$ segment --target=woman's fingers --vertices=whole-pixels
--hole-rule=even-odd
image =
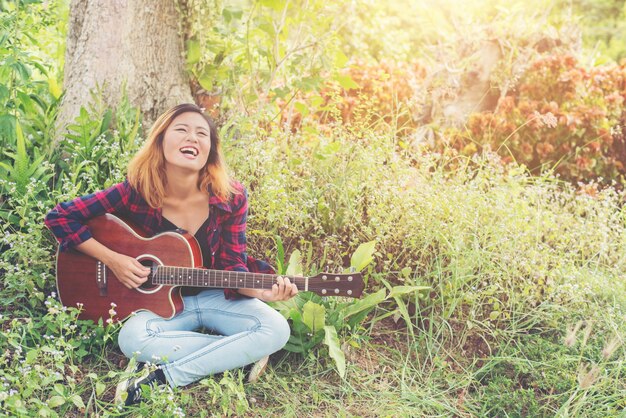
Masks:
[[[277,283],[272,287],[272,291],[273,297],[277,300],[283,301],[289,299],[299,292],[296,285],[291,283],[288,277],[279,276],[277,279]]]

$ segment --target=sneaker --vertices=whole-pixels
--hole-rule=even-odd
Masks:
[[[248,374],[248,380],[247,378],[248,383],[252,383],[256,382],[261,375],[262,375],[266,368],[269,360],[269,356],[266,356],[258,361],[252,365]]]
[[[144,367],[144,364],[141,363],[137,365],[136,373],[143,371],[141,375],[137,377],[132,377],[121,382],[117,385],[115,397],[115,402],[119,403],[123,402],[127,406],[140,403],[142,399],[142,387],[144,384],[153,388],[166,383],[162,370],[157,368],[151,371],[148,367]],[[125,401],[124,398],[124,394],[126,394]]]

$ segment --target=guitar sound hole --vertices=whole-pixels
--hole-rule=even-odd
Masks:
[[[140,289],[145,291],[149,291],[159,286],[152,283],[152,273],[150,273],[150,274],[147,281],[142,284],[139,288]],[[142,265],[151,269],[151,271],[154,267],[158,267],[156,266],[160,265],[153,260],[149,259],[142,259],[144,260],[139,260]]]

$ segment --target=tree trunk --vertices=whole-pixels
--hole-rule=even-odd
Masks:
[[[182,37],[179,33],[179,17],[174,0],[72,0],[71,4],[65,62],[64,88],[65,92],[57,121],[57,138],[61,137],[66,127],[78,114],[81,106],[87,106],[91,99],[91,91],[101,91],[103,104],[113,108],[119,103],[125,87],[130,103],[141,110],[144,116],[144,127],[149,127],[159,114],[174,104],[193,101],[185,69],[184,49]]]

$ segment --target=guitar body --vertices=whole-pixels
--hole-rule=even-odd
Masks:
[[[57,288],[62,304],[71,308],[82,304],[81,319],[91,319],[96,321],[100,318],[107,319],[107,314],[114,303],[116,314],[112,316],[115,321],[121,320],[129,316],[135,311],[147,309],[165,318],[171,318],[183,309],[183,302],[179,287],[174,286],[145,284],[138,289],[129,289],[120,282],[107,267],[97,260],[75,250],[57,253]],[[132,257],[149,265],[159,265],[202,268],[202,257],[198,243],[192,235],[175,232],[165,232],[149,238],[143,236],[119,218],[108,214],[90,220],[87,224],[95,238],[101,243],[112,250]]]

